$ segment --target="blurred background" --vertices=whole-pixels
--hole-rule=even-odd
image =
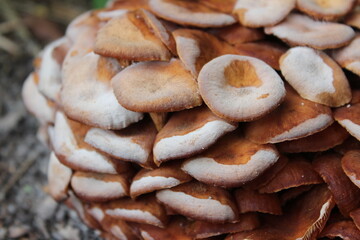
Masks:
[[[24,80],[33,69],[32,64],[34,58],[45,45],[63,35],[67,25],[75,17],[86,10],[103,6],[106,1],[102,0],[36,0],[0,0],[0,239],[67,239],[71,240],[84,239],[99,239],[96,232],[90,230],[77,218],[76,213],[69,210],[51,199],[46,193],[46,176],[49,151],[37,140],[36,135],[38,125],[35,119],[26,112],[21,97],[21,90]]]

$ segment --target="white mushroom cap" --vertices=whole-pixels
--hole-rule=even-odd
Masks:
[[[50,123],[54,122],[55,110],[54,106],[39,92],[38,87],[36,81],[36,73],[31,73],[27,78],[24,83],[22,90],[22,97],[25,105],[29,112],[33,114],[40,122],[42,124]]]
[[[120,67],[116,61],[112,59],[101,59],[99,55],[90,52],[73,63],[72,66],[68,66],[63,76],[63,86],[61,92],[61,99],[63,106],[64,112],[70,117],[86,124],[107,129],[121,129],[143,118],[143,114],[130,111],[121,106],[116,99],[111,87],[110,82],[111,77],[118,71],[120,71]]]
[[[198,79],[200,93],[208,107],[217,115],[222,118],[232,121],[250,121],[260,117],[266,114],[278,106],[285,96],[285,90],[283,81],[277,73],[271,67],[261,60],[251,57],[235,55],[223,55],[207,63],[201,70]]]
[[[343,67],[350,71],[351,71],[359,76],[360,76],[360,35],[357,35],[352,42],[348,45],[340,49],[334,50],[332,55],[335,60]]]
[[[67,193],[72,174],[72,170],[68,167],[64,165],[59,161],[54,152],[51,152],[50,157],[48,168],[47,177],[48,175],[48,190],[50,194],[55,200],[60,201],[66,198],[67,198],[68,194]]]
[[[331,48],[337,48],[348,44],[355,35],[355,33],[352,28],[348,26],[343,24],[326,22],[316,21],[306,16],[298,14],[292,13],[282,22],[275,26],[265,28],[265,33],[272,34],[276,36],[282,40],[292,45],[308,46],[319,50]]]
[[[277,24],[287,16],[295,6],[296,0],[255,0],[257,1],[249,0],[237,0],[236,4],[233,11],[238,17],[241,24],[248,27],[258,27],[271,26]]]
[[[280,68],[283,75],[289,84],[298,92],[300,96],[311,101],[323,104],[332,107],[339,107],[351,101],[351,89],[347,79],[341,68],[328,56],[324,53],[307,47],[295,47],[287,51],[280,59]]]
[[[235,19],[230,15],[218,12],[209,8],[202,4],[197,1],[187,1],[149,0],[149,4],[150,8],[154,13],[160,17],[173,22],[183,25],[195,26],[200,27],[219,27],[229,25],[235,23]]]

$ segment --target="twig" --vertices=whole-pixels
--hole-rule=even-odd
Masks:
[[[7,21],[14,21],[18,23],[18,25],[16,29],[16,33],[26,44],[27,42],[28,51],[34,56],[39,52],[40,48],[33,40],[31,37],[29,32],[25,25],[24,25],[18,15],[11,6],[8,2],[7,0],[0,0],[0,10],[3,15]]]
[[[39,151],[31,151],[27,158],[26,159],[20,166],[16,172],[11,176],[9,180],[3,187],[0,191],[0,202],[4,200],[8,191],[11,190],[11,189],[16,183],[27,171],[35,162],[40,153]],[[33,147],[29,148],[32,149],[32,148]]]
[[[6,22],[0,23],[0,34],[2,34],[10,32],[17,28],[18,24],[18,22],[16,21],[8,21]]]
[[[1,35],[0,36],[0,49],[2,49],[6,51],[12,55],[19,55],[20,51],[20,49],[17,44],[16,44],[9,39]]]

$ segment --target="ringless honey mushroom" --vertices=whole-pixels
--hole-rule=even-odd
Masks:
[[[225,239],[280,240],[332,238],[358,239],[360,230],[360,186],[359,182],[360,122],[359,56],[358,9],[356,1],[271,0],[112,0],[106,8],[87,12],[76,18],[68,27],[64,37],[48,45],[36,59],[34,71],[24,83],[23,97],[27,107],[40,121],[39,137],[52,149],[48,170],[48,191],[55,200],[64,202],[76,211],[85,224],[100,231],[103,238],[114,240],[154,239],[159,240]]]

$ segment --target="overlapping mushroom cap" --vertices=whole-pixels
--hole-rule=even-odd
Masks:
[[[359,169],[360,135],[360,97],[358,44],[359,10],[354,0],[315,1],[311,0],[227,0],[112,0],[106,8],[87,12],[75,19],[68,27],[64,37],[48,45],[35,61],[35,70],[24,83],[23,96],[27,108],[41,121],[39,136],[52,150],[48,168],[48,192],[57,200],[76,210],[83,222],[101,231],[101,236],[110,240],[160,239],[190,240],[195,239],[241,239],[282,240],[328,238],[358,239],[360,229],[360,173]]]

